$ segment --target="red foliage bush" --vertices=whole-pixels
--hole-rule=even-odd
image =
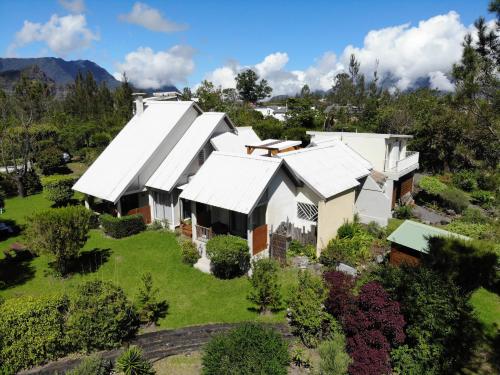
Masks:
[[[391,300],[388,294],[378,282],[371,282],[363,285],[358,296],[351,293],[355,282],[353,278],[340,272],[329,272],[325,274],[325,279],[330,290],[326,306],[329,312],[333,314],[341,323],[347,338],[347,349],[353,360],[348,372],[352,375],[372,375],[389,374],[391,371],[389,354],[392,347],[398,346],[404,342],[405,338],[404,328],[405,320],[400,312],[399,303]]]

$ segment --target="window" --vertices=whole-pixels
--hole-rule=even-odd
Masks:
[[[317,221],[318,215],[318,209],[316,205],[301,202],[297,202],[297,217],[304,220],[313,221]]]

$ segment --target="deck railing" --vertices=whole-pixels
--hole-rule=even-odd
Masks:
[[[419,160],[419,152],[413,151],[407,151],[404,157],[396,162],[396,165],[393,167],[388,169],[388,172],[400,172],[414,165],[418,164]]]
[[[200,241],[206,242],[212,238],[213,237],[213,233],[212,228],[208,227],[205,227],[198,225],[195,226],[196,230],[196,239]]]

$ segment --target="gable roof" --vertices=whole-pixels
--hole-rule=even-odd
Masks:
[[[197,111],[200,111],[194,102],[171,101],[167,102],[150,103],[142,114],[134,116],[111,142],[84,174],[80,178],[73,187],[74,190],[112,202],[116,202],[145,166],[150,158],[154,155],[182,117],[194,106]]]
[[[285,162],[296,175],[300,179],[321,197],[326,199],[359,185],[358,179],[365,177],[370,173],[371,165],[365,160],[358,155],[349,151],[350,149],[341,142],[338,142],[334,144],[326,146],[319,146],[278,154],[277,156],[285,160]]]
[[[174,187],[186,169],[198,154],[213,133],[220,122],[225,120],[229,127],[233,128],[232,124],[225,113],[215,112],[208,112],[198,116],[180,140],[154,173],[147,182],[146,186],[170,192]]]
[[[221,152],[246,154],[246,149],[245,145],[253,143],[261,142],[260,138],[257,135],[251,127],[237,127],[235,133],[228,132],[217,136],[211,139],[211,143],[216,150]]]
[[[250,213],[258,202],[272,178],[276,174],[282,163],[282,159],[250,155],[224,153],[215,151],[211,155],[195,176],[185,187],[180,196],[182,198],[246,214]]]
[[[360,154],[348,145],[340,140],[339,138],[334,137],[330,138],[322,138],[318,140],[311,141],[310,147],[319,146],[334,146],[338,147],[342,149],[357,161],[362,164],[368,169],[372,169],[372,164]]]
[[[405,220],[396,230],[387,237],[388,240],[395,243],[423,253],[428,253],[428,238],[437,236],[444,237],[452,237],[464,240],[470,240],[470,238],[465,236],[454,233],[438,228],[413,221],[409,220]]]

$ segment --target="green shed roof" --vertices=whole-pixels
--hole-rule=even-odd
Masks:
[[[437,236],[446,237],[453,237],[466,240],[470,240],[470,238],[465,236],[454,233],[428,225],[409,220],[407,220],[397,228],[394,232],[389,235],[387,239],[392,242],[426,254],[428,251],[428,238]]]

